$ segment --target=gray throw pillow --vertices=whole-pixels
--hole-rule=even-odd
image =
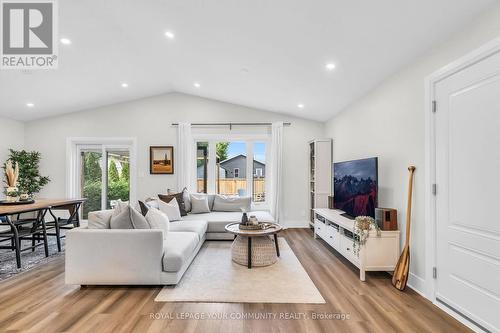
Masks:
[[[126,208],[122,208],[119,213],[115,214],[111,217],[110,226],[111,229],[150,229],[150,226],[145,217],[139,212],[135,209],[129,205]]]
[[[145,216],[143,216],[141,212],[130,206],[129,207],[130,218],[134,229],[151,229],[150,225],[146,219]]]
[[[123,209],[118,213],[112,215],[110,222],[110,229],[134,229],[132,222],[130,218],[130,213],[128,208],[124,208],[126,209]]]
[[[212,211],[230,212],[241,211],[243,210],[247,212],[251,211],[251,197],[247,196],[248,197],[229,197],[221,195],[215,195],[213,207]]]
[[[198,196],[200,197],[193,195],[190,196],[191,208],[191,214],[209,213],[210,211],[208,200],[208,198],[205,194],[205,196]]]

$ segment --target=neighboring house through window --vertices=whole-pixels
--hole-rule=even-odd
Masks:
[[[256,168],[255,171],[255,177],[261,177],[263,176],[263,172],[262,168]]]
[[[230,136],[205,135],[194,135],[196,148],[196,174],[195,187],[197,192],[222,194],[227,195],[243,195],[240,193],[247,193],[252,196],[254,204],[266,205],[266,192],[269,184],[266,173],[266,166],[270,162],[267,156],[269,149],[270,139],[267,135],[245,136]]]

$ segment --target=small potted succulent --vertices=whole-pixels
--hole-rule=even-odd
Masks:
[[[380,236],[380,229],[378,225],[372,217],[366,216],[359,216],[355,218],[354,228],[353,231],[354,235],[353,240],[353,253],[359,256],[360,247],[365,244],[367,239],[369,236],[370,230],[377,230],[377,236]]]

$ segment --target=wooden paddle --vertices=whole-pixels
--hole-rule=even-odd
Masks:
[[[409,270],[410,256],[410,251],[409,247],[410,235],[411,213],[412,201],[412,195],[413,177],[415,169],[415,166],[408,167],[409,173],[408,194],[408,198],[406,220],[406,237],[404,247],[400,257],[395,268],[394,273],[392,278],[392,282],[393,286],[399,290],[405,290],[407,283]]]

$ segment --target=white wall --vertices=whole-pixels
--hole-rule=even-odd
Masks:
[[[424,188],[424,95],[424,81],[427,76],[443,66],[466,54],[500,35],[500,4],[484,14],[462,31],[415,63],[386,80],[370,93],[357,101],[332,118],[326,125],[326,135],[334,139],[334,159],[338,161],[375,156],[379,156],[379,205],[383,207],[392,207],[398,209],[398,219],[401,230],[405,230],[406,199],[408,166],[413,163],[417,168],[415,178],[412,225],[411,250],[410,284],[420,291],[425,292],[425,269],[425,246],[424,193],[431,190]]]
[[[23,149],[24,145],[24,123],[6,118],[0,117],[0,167],[5,162],[8,156],[8,150],[11,149],[17,149],[15,150]],[[0,198],[4,198],[3,191],[3,170],[0,170],[1,177],[0,178]]]
[[[65,195],[66,145],[66,137],[137,137],[138,173],[137,190],[138,198],[143,198],[160,193],[165,193],[167,188],[176,188],[176,175],[149,175],[149,145],[177,145],[177,129],[171,126],[171,122],[193,122],[242,121],[257,122],[290,121],[293,125],[284,129],[284,165],[293,167],[284,167],[284,213],[287,226],[307,226],[308,198],[307,176],[308,172],[308,140],[323,136],[323,124],[316,122],[283,115],[178,93],[172,93],[90,110],[51,118],[47,118],[26,123],[25,141],[27,149],[40,151],[43,157],[41,172],[50,176],[52,180],[39,196],[60,197]]]

